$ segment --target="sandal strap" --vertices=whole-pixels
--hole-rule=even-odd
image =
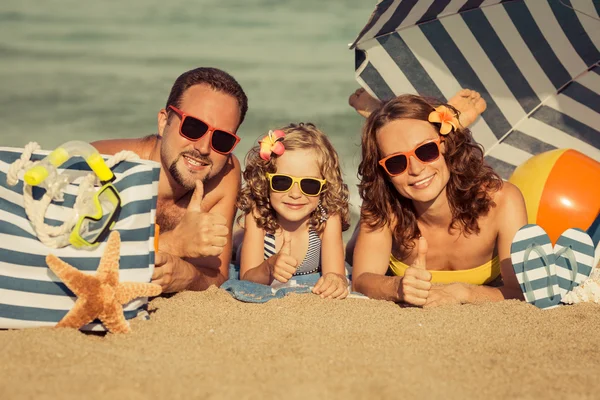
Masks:
[[[526,299],[529,303],[533,303],[536,299],[531,297],[533,297],[533,289],[527,275],[527,270],[526,265],[529,260],[530,252],[535,251],[542,259],[546,270],[547,278],[546,276],[547,282],[546,287],[548,292],[548,296],[552,302],[554,300],[555,294],[552,285],[550,285],[550,263],[546,254],[544,250],[540,245],[536,243],[531,243],[526,249],[524,254],[523,263],[523,281],[526,289],[525,294]]]

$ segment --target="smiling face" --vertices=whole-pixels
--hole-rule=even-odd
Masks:
[[[225,165],[230,155],[220,154],[212,150],[210,145],[211,135],[207,133],[194,143],[180,135],[179,130],[181,118],[172,111],[168,113],[163,110],[159,115],[159,133],[162,137],[161,150],[161,162],[173,180],[179,185],[188,190],[193,190],[197,179],[204,181],[217,175]],[[237,130],[240,118],[239,107],[235,98],[230,95],[216,91],[206,84],[191,86],[183,95],[179,109],[190,116],[196,117],[216,128],[233,133]]]
[[[443,157],[444,146],[443,142],[440,147],[442,154],[438,159],[430,163],[424,163],[414,156],[410,157],[406,171],[396,177],[388,177],[398,192],[404,197],[417,202],[431,202],[438,198],[440,194],[444,192],[450,176],[448,168]],[[390,122],[383,126],[377,133],[376,139],[383,158],[398,152],[410,152],[423,143],[433,140],[438,139],[439,135],[435,128],[427,121],[412,119],[399,119]]]
[[[307,196],[302,193],[297,183],[294,183],[291,189],[285,193],[281,193],[270,191],[269,198],[271,205],[277,214],[280,224],[291,223],[303,223],[309,220],[311,214],[317,207],[320,196]],[[276,173],[285,174],[297,177],[310,177],[324,179],[320,172],[320,164],[318,158],[313,150],[305,149],[298,149],[296,150],[286,150],[282,155],[277,158],[276,165]]]

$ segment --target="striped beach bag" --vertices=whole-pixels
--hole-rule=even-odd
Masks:
[[[46,265],[45,256],[53,254],[78,269],[91,274],[95,273],[106,244],[106,239],[93,249],[78,249],[72,246],[49,248],[39,240],[25,211],[23,191],[23,173],[12,187],[7,181],[10,165],[21,157],[23,149],[0,147],[0,329],[24,328],[56,325],[74,305],[76,297]],[[121,208],[113,230],[119,231],[121,238],[120,267],[120,282],[150,282],[154,264],[155,215],[160,165],[152,161],[136,160],[119,162],[111,168],[116,179],[112,183],[119,193],[121,200]],[[65,186],[63,202],[53,202],[48,206],[44,223],[50,226],[60,226],[68,215],[72,214],[81,179],[77,179]],[[79,157],[74,157],[62,165],[58,171],[85,176],[91,173],[88,164]],[[148,298],[138,298],[123,306],[126,319],[147,315],[145,308]],[[104,331],[104,327],[98,320],[82,327],[82,330]],[[35,151],[31,157],[31,161],[39,161],[50,153],[45,151]],[[35,201],[43,195],[45,189],[34,186],[32,196]]]

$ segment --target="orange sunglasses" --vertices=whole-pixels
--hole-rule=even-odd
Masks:
[[[224,155],[231,153],[237,144],[241,139],[233,133],[218,129],[198,118],[186,113],[171,105],[167,107],[175,112],[180,118],[179,132],[181,136],[191,141],[199,141],[207,132],[211,135],[210,142],[211,148],[216,152]]]
[[[410,156],[415,156],[420,161],[424,163],[431,163],[435,161],[440,157],[441,153],[440,145],[445,140],[441,136],[436,139],[434,139],[421,144],[409,152],[401,152],[392,154],[380,160],[379,163],[390,176],[394,177],[403,174],[408,168]]]

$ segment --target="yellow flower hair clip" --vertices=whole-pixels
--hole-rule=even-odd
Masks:
[[[260,146],[260,157],[266,161],[268,161],[273,153],[277,155],[283,154],[285,148],[282,142],[285,136],[285,132],[281,130],[274,130],[276,131],[269,130],[268,134],[263,137],[259,142]]]
[[[445,105],[442,105],[435,108],[435,110],[430,113],[428,117],[428,121],[434,123],[441,123],[440,134],[445,135],[454,130],[458,129],[459,123],[454,112]]]

